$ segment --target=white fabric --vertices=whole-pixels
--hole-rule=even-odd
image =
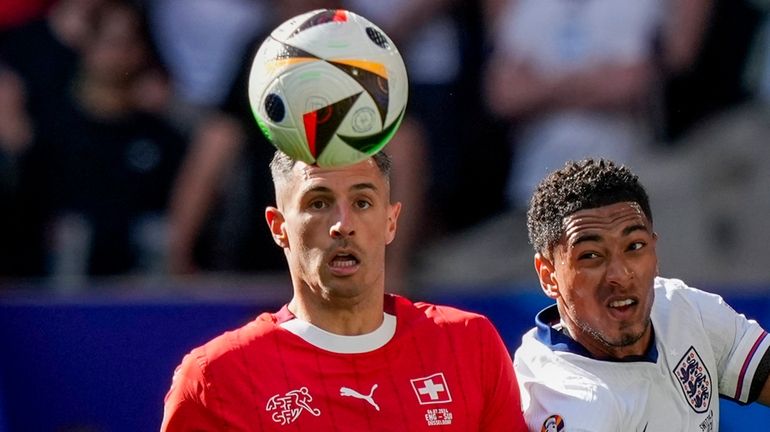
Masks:
[[[655,333],[656,361],[617,362],[596,360],[574,352],[553,350],[538,337],[537,328],[525,334],[522,345],[515,353],[514,364],[522,394],[522,403],[529,429],[539,431],[545,419],[552,415],[560,415],[564,421],[564,431],[614,432],[619,431],[717,431],[719,423],[719,394],[746,402],[753,377],[760,360],[770,345],[770,337],[757,323],[737,313],[718,296],[688,287],[680,280],[657,278],[655,282],[655,298],[651,319]],[[711,382],[709,399],[703,412],[697,412],[690,403],[675,372],[685,356],[695,351],[704,375]],[[737,386],[741,373],[743,386]]]
[[[396,330],[396,316],[384,312],[382,324],[374,331],[363,335],[351,336],[340,335],[328,332],[308,322],[296,318],[280,324],[280,326],[311,344],[326,351],[345,354],[364,353],[373,351],[383,346],[391,340]]]

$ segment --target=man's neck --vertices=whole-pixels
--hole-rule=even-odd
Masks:
[[[356,336],[371,333],[381,326],[383,321],[383,295],[378,295],[376,299],[369,295],[359,299],[324,299],[313,296],[309,300],[300,295],[295,295],[288,306],[290,311],[299,319],[310,323],[317,327],[334,334],[348,336]]]

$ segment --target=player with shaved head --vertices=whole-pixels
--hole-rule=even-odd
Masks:
[[[328,169],[295,161],[278,151],[271,164],[277,203],[265,209],[266,221],[275,242],[285,252],[293,288],[293,298],[276,313],[265,313],[243,327],[220,336],[187,355],[176,372],[165,403],[162,431],[221,430],[244,431],[525,431],[517,383],[508,352],[490,321],[482,316],[447,307],[412,302],[403,297],[385,293],[385,247],[394,239],[401,205],[390,201],[390,159],[382,152],[356,164]]]

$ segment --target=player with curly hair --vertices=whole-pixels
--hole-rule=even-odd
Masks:
[[[515,354],[514,365],[519,380],[525,417],[530,430],[589,431],[717,431],[719,424],[719,395],[745,404],[755,401],[770,405],[770,339],[759,324],[737,313],[718,296],[688,286],[680,280],[659,277],[652,212],[646,191],[632,171],[609,160],[572,161],[543,179],[534,193],[528,212],[529,238],[535,250],[534,264],[543,292],[556,303],[537,314],[536,327],[526,333]]]

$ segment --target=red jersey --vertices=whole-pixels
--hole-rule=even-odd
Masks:
[[[493,325],[483,316],[443,306],[411,302],[400,296],[386,295],[383,324],[375,332],[359,336],[334,335],[294,317],[285,305],[277,314],[265,313],[243,327],[219,336],[186,356],[175,372],[171,387],[166,397],[162,431],[400,431],[525,431],[518,388],[510,356]]]

